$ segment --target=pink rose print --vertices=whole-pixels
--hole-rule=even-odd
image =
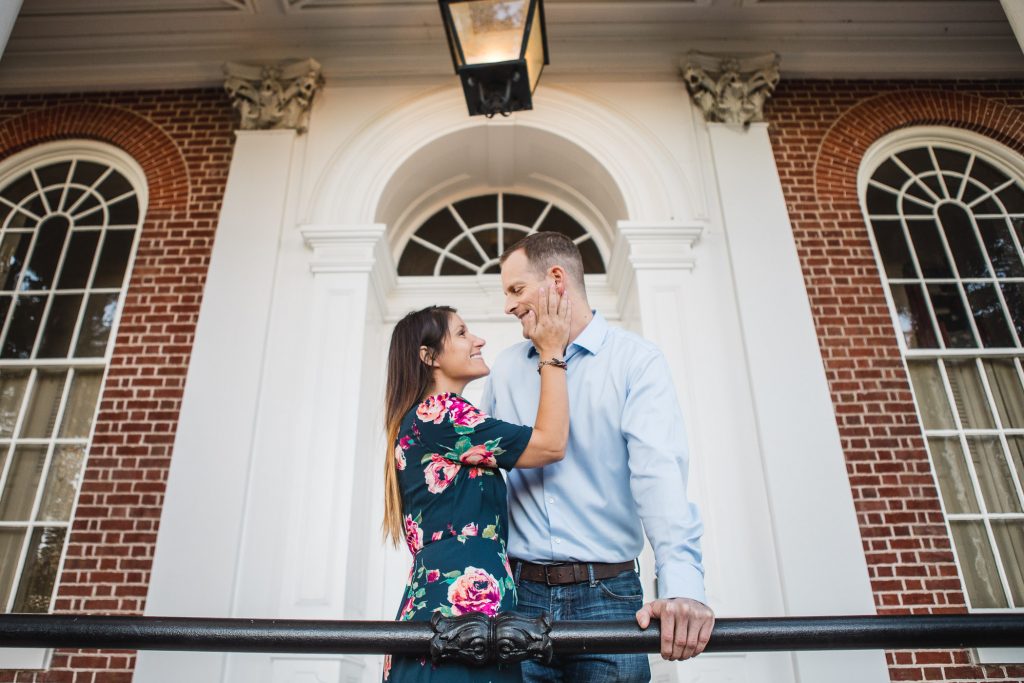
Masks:
[[[406,461],[404,453],[400,446],[396,446],[394,454],[395,454],[395,465],[397,470],[402,471],[406,468]]]
[[[440,571],[435,569],[436,570],[429,570],[427,574],[427,582],[432,583],[438,581],[440,577]]]
[[[472,467],[468,469],[468,475],[470,479],[475,478],[481,475],[483,473],[479,467]]]
[[[437,454],[431,454],[431,461],[425,469],[425,479],[428,489],[432,493],[437,494],[443,492],[449,485],[460,469],[459,465],[448,460]]]
[[[474,445],[459,456],[460,462],[466,465],[481,465],[487,467],[496,467],[496,460],[492,451],[488,450],[485,445]]]
[[[475,427],[486,420],[487,415],[477,409],[457,396],[453,396],[447,401],[447,405],[453,424],[464,427]]]
[[[392,666],[392,659],[391,655],[385,655],[384,659],[383,672],[383,680],[388,681],[389,677]]]
[[[470,566],[466,568],[465,572],[448,587],[448,600],[452,606],[452,611],[456,616],[471,613],[482,613],[492,617],[497,613],[501,603],[501,594],[496,579],[485,570]]]
[[[479,526],[475,523],[469,523],[462,528],[461,535],[468,536],[477,536],[479,531]]]
[[[410,515],[406,515],[404,520],[405,524],[406,538],[407,545],[411,553],[415,555],[419,550],[423,548],[423,531]]]
[[[404,621],[408,620],[407,617],[411,618],[414,611],[414,598],[410,597],[405,604],[399,617],[399,621]]]
[[[416,412],[417,418],[425,422],[432,422],[440,425],[446,413],[446,408],[445,401],[440,397],[431,396],[418,405]]]
[[[415,441],[407,435],[402,437],[399,441],[399,445],[402,450],[408,450]]]
[[[443,531],[435,531],[431,536],[431,541],[436,541],[441,539],[443,535]]]

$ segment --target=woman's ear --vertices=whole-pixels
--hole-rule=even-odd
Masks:
[[[434,361],[433,354],[430,348],[425,346],[421,346],[419,350],[420,359],[422,363],[432,368],[436,365]]]

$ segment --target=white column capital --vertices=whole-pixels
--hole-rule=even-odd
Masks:
[[[224,64],[223,70],[225,77],[224,87],[241,118],[240,125],[243,130],[282,129],[294,129],[301,133],[307,129],[310,110],[314,96],[324,85],[320,64],[312,59],[281,62],[276,64],[254,65],[229,62]]]
[[[1018,0],[1001,0],[1002,6],[1005,12],[1020,46],[1024,50],[1024,4]]]
[[[314,274],[327,273],[370,273],[378,262],[384,259],[389,264],[392,260],[385,241],[386,226],[382,224],[348,225],[320,225],[300,225],[300,232],[307,247],[312,250],[310,269]]]
[[[614,246],[609,272],[617,272],[627,264],[635,271],[646,270],[692,270],[696,263],[696,257],[693,250],[707,227],[700,223],[665,222],[661,223],[626,221],[620,221],[617,226],[618,236]]]
[[[780,79],[778,54],[770,53],[748,57],[717,56],[698,52],[690,52],[680,63],[681,72],[693,100],[701,108],[707,121],[742,124],[763,120],[763,106],[766,99],[771,96]]]

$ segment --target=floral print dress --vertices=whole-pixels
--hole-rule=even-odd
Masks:
[[[497,468],[511,469],[529,442],[533,428],[510,424],[489,417],[455,393],[432,395],[410,410],[403,420],[395,448],[395,458],[403,505],[406,541],[414,561],[397,620],[428,621],[435,611],[451,617],[476,612],[491,616],[516,608],[515,588],[506,553],[507,527],[506,483]],[[520,680],[520,666],[473,668],[455,664],[432,665],[427,658],[389,656],[385,658],[384,679],[390,683],[413,681],[503,682]]]

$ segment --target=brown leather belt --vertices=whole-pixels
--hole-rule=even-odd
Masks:
[[[591,575],[588,567],[592,569],[594,580],[608,579],[612,578],[628,570],[635,570],[635,561],[630,561],[619,563],[573,563],[543,564],[533,563],[512,558],[511,563],[513,575],[523,580],[550,585],[562,585],[580,583],[590,581]]]

